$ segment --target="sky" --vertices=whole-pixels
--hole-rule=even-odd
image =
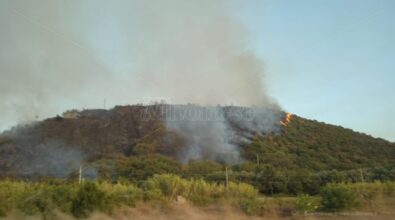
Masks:
[[[104,99],[107,107],[140,102],[142,98],[165,91],[173,90],[163,94],[165,98],[180,90],[186,91],[185,96],[198,93],[199,87],[220,85],[213,93],[233,87],[239,81],[256,79],[254,74],[239,76],[240,72],[261,72],[258,67],[263,62],[263,98],[272,97],[284,110],[300,116],[353,129],[395,142],[395,124],[392,116],[395,111],[394,87],[395,83],[395,43],[395,16],[393,12],[395,0],[296,0],[194,1],[172,0],[167,2],[155,1],[157,5],[153,6],[146,1],[117,1],[111,2],[90,0],[82,1],[40,0],[34,1],[12,0],[0,0],[0,130],[6,129],[18,122],[22,122],[27,118],[41,119],[55,115],[72,108],[102,108]],[[193,74],[206,72],[203,78],[218,78],[221,83],[222,73],[230,72],[231,80],[223,87],[215,80],[208,82]],[[179,80],[180,75],[171,74],[178,71],[190,71],[189,75],[180,78],[194,83],[185,85],[169,83]],[[240,100],[247,95],[254,94],[256,88],[244,88]],[[235,54],[243,49],[254,52],[245,54],[240,59]],[[141,91],[147,88],[164,86],[142,95]],[[226,64],[225,68],[216,68],[217,63]],[[149,74],[152,72],[165,72],[165,75]],[[232,59],[237,62],[236,67],[229,64]],[[227,9],[229,1],[236,3]],[[226,18],[230,12],[235,19]]]
[[[292,113],[308,118],[346,127],[390,140],[395,142],[395,125],[393,116],[395,112],[395,42],[395,16],[393,12],[395,1],[349,0],[303,0],[299,1],[273,0],[257,1],[250,1],[240,8],[239,15],[242,21],[246,24],[251,35],[251,46],[263,60],[268,80],[267,84],[271,95],[276,98],[283,108]]]

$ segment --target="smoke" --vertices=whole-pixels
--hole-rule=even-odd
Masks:
[[[18,161],[19,173],[23,176],[43,176],[60,177],[64,178],[68,176],[72,171],[77,171],[80,166],[84,160],[84,155],[76,148],[72,148],[66,145],[61,142],[52,140],[45,143],[37,145],[32,150],[30,154],[26,154],[27,152],[19,152],[18,157],[25,157],[23,158],[17,158],[13,160]]]
[[[164,97],[174,103],[221,104],[250,105],[276,105],[265,91],[262,63],[249,49],[245,28],[237,18],[237,1],[184,1],[180,0],[158,1],[59,1],[43,0],[27,1],[1,1],[0,6],[0,118],[2,130],[13,124],[49,117],[72,108],[101,108],[105,98],[108,106],[140,102],[150,98]]]
[[[233,164],[241,162],[240,153],[240,148],[242,145],[250,142],[254,135],[263,135],[280,132],[280,119],[283,113],[277,110],[266,107],[253,107],[217,106],[181,105],[158,104],[149,106],[143,112],[142,117],[144,121],[162,119],[165,123],[167,129],[183,136],[186,141],[186,145],[184,151],[179,154],[181,162],[187,162],[191,159],[206,159],[213,160],[229,164]]]
[[[85,50],[77,43],[79,39],[72,34],[66,23],[62,6],[53,1],[1,1],[0,6],[0,72],[1,76],[0,85],[0,112],[1,130],[17,123],[26,122],[54,115],[74,106],[89,106],[90,102],[86,100],[91,98],[95,99],[95,95],[84,97],[87,93],[94,94],[94,88],[100,85],[103,80],[109,77],[106,66],[100,62],[95,55]]]
[[[186,162],[191,159],[207,159],[229,163],[235,163],[239,162],[239,152],[236,146],[231,143],[233,132],[226,121],[222,107],[202,107],[194,105],[182,105],[176,106],[166,106],[168,114],[165,118],[167,128],[176,132],[184,136],[187,141],[186,151],[182,155],[181,161]]]
[[[2,1],[0,7],[0,115],[0,130],[17,123],[40,119],[58,114],[68,109],[81,108],[102,108],[104,99],[108,106],[134,103],[163,98],[175,104],[195,103],[202,105],[229,105],[254,106],[266,109],[280,109],[275,101],[267,94],[262,63],[249,48],[247,30],[237,18],[237,7],[243,2],[222,0],[214,1],[209,0],[191,1],[178,0],[162,1],[101,1],[89,0],[81,2],[76,0],[64,1],[42,0],[41,1]],[[176,130],[190,137],[189,155],[212,155],[218,157],[223,154],[230,155],[226,161],[235,161],[238,157],[238,152],[231,139],[233,132],[224,113],[221,111],[215,123],[198,123],[192,120],[185,120],[176,124],[166,123],[169,128]],[[260,132],[264,130],[271,131],[273,127],[262,129],[264,121],[279,121],[277,116],[271,114],[259,115],[254,120],[241,122],[245,129]]]

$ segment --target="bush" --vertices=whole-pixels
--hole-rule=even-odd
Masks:
[[[191,181],[189,193],[188,198],[190,201],[196,205],[207,205],[219,200],[219,199],[224,197],[225,193],[225,187],[226,186],[213,183],[210,183],[200,179],[196,180]]]
[[[6,215],[13,207],[16,203],[16,202],[21,196],[21,195],[25,189],[25,184],[21,182],[12,182],[8,180],[0,182],[0,217]]]
[[[190,160],[187,166],[187,171],[184,175],[185,177],[190,178],[205,178],[210,174],[216,172],[222,171],[224,167],[220,164],[216,163],[217,162],[206,160],[208,161],[202,160]]]
[[[208,205],[218,202],[225,202],[241,208],[248,214],[257,214],[263,212],[263,203],[257,200],[258,191],[253,186],[243,183],[237,183],[229,182],[228,188],[223,184],[212,183],[199,179],[183,179],[177,175],[165,174],[161,174],[150,178],[141,185],[145,188],[140,188],[129,182],[113,184],[106,182],[96,183],[87,181],[80,185],[73,183],[51,182],[40,182],[32,183],[7,181],[0,181],[0,215],[4,216],[15,208],[27,215],[42,215],[44,219],[53,218],[57,218],[53,210],[58,210],[66,214],[71,214],[78,218],[82,218],[87,217],[92,211],[99,211],[107,213],[111,213],[114,208],[124,206],[134,207],[137,201],[145,200],[155,202],[159,201],[162,205],[166,205],[170,201],[178,200],[178,196],[182,196],[195,205]]]
[[[227,195],[231,197],[231,198],[246,199],[253,199],[257,197],[258,193],[257,189],[250,185],[245,183],[236,183],[230,182],[227,191]]]
[[[305,214],[309,212],[313,212],[317,210],[318,209],[320,205],[320,201],[319,198],[303,194],[298,196],[295,202],[295,208],[301,213]]]
[[[72,211],[71,209],[72,214],[76,217],[87,217],[92,211],[97,210],[103,210],[105,207],[105,193],[98,188],[96,184],[90,182],[86,182],[81,185],[75,198],[73,199],[72,204]]]
[[[148,179],[156,174],[167,174],[171,173],[173,174],[177,174],[181,173],[181,164],[175,160],[168,157],[157,155],[152,155],[148,156],[144,156],[132,157],[123,164],[118,164],[121,177],[124,177],[134,182],[139,183]]]
[[[76,197],[78,190],[78,185],[72,184],[66,184],[64,185],[56,185],[52,187],[51,188],[51,199],[53,206],[54,206],[58,209],[64,213],[71,213],[72,207],[72,202],[75,197]]]
[[[394,196],[395,194],[395,182],[385,182],[384,185],[384,194],[387,196]]]
[[[113,207],[124,206],[134,207],[137,201],[141,201],[143,198],[143,192],[141,189],[130,183],[122,184],[119,183],[115,184],[111,184],[107,182],[103,182],[103,183],[98,184],[98,186],[106,195],[106,202],[108,205],[109,212]]]
[[[251,215],[261,216],[264,214],[265,210],[265,206],[264,201],[254,198],[255,199],[244,199],[240,202],[240,206],[241,208],[246,214]]]
[[[25,214],[29,215],[42,214],[45,216],[49,213],[53,206],[51,199],[52,195],[51,196],[50,186],[42,184],[42,185],[34,183],[27,183],[24,188],[22,192],[19,196],[16,202],[16,206],[19,210]]]
[[[328,184],[322,189],[321,194],[322,199],[321,200],[322,209],[325,211],[333,211],[333,212],[350,210],[356,207],[357,203],[356,198],[352,191],[343,184]]]
[[[165,174],[161,175],[156,175],[145,182],[145,187],[148,191],[152,190],[159,189],[163,195],[170,198],[171,199],[176,199],[178,195],[179,196],[185,196],[188,194],[189,186],[189,182],[186,180],[182,179],[178,176],[170,174]]]
[[[359,206],[363,208],[373,210],[377,210],[381,208],[383,202],[389,198],[393,197],[395,189],[395,182],[384,182],[384,183],[376,181],[372,183],[356,183],[344,185],[354,194]]]
[[[146,199],[169,200],[174,200],[179,196],[183,196],[194,204],[197,205],[208,205],[222,199],[234,204],[238,205],[247,200],[253,200],[257,197],[258,191],[251,185],[243,183],[236,183],[230,182],[228,188],[224,187],[226,185],[207,182],[201,179],[193,180],[187,180],[183,179],[178,176],[169,174],[162,175],[156,175],[145,182]]]
[[[287,181],[285,177],[281,171],[270,165],[266,165],[262,164],[263,165],[258,166],[255,171],[255,184],[260,191],[261,192],[268,195],[272,195],[278,193],[283,193],[287,191],[287,187],[286,183]]]

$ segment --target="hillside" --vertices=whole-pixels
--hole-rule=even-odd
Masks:
[[[380,138],[375,138],[371,136],[338,126],[323,123],[293,115],[291,121],[284,129],[282,134],[278,135],[263,137],[256,137],[252,144],[248,145],[245,149],[248,158],[253,159],[255,154],[259,154],[262,162],[271,164],[277,167],[293,168],[297,167],[315,171],[336,169],[343,170],[374,167],[381,166],[390,166],[395,164],[395,144]]]
[[[26,126],[19,126],[3,133],[0,137],[0,176],[29,176],[38,174],[52,176],[66,176],[81,164],[97,162],[114,158],[118,160],[124,160],[138,156],[163,155],[185,163],[184,159],[190,143],[188,134],[169,128],[159,113],[155,112],[149,120],[145,120],[142,116],[142,112],[148,106],[119,106],[109,110],[98,110],[70,111],[65,114]],[[270,110],[270,118],[280,117],[278,121],[271,121],[266,119],[255,122],[254,126],[246,126],[243,121],[232,120],[227,112],[225,117],[232,129],[233,138],[230,142],[240,154],[241,160],[233,166],[242,167],[240,164],[256,163],[258,157],[260,164],[270,165],[279,169],[291,171],[305,170],[311,172],[338,170],[368,169],[378,167],[393,167],[395,163],[395,144],[382,139],[376,138],[344,128],[306,119],[295,115],[291,117],[289,123],[284,124],[285,113]],[[210,151],[202,153],[198,159],[205,160],[214,160],[222,164],[226,163],[225,154],[221,157],[221,152],[214,157]],[[257,122],[271,124],[270,129],[264,127]],[[204,130],[213,124],[204,124]],[[206,141],[207,137],[203,136],[200,140]],[[236,107],[222,107],[229,110]],[[246,172],[252,168],[245,168]]]

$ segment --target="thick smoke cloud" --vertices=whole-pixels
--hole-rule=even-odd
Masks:
[[[181,155],[181,161],[186,162],[192,159],[208,159],[230,164],[240,163],[242,160],[239,147],[244,144],[249,143],[256,134],[262,135],[279,132],[281,130],[279,122],[282,114],[277,109],[273,109],[266,107],[252,107],[248,108],[244,107],[226,106],[209,106],[187,105],[160,105],[159,110],[163,115],[167,128],[176,132],[184,136],[187,141],[187,145],[185,150]],[[158,106],[153,107],[158,109]]]
[[[268,97],[262,84],[263,80],[262,64],[248,48],[248,40],[243,25],[235,18],[237,3],[230,1],[184,1],[180,0],[162,1],[53,1],[46,0],[34,1],[17,1],[1,1],[0,10],[0,117],[2,130],[15,123],[56,115],[70,108],[86,108],[103,107],[103,100],[107,99],[107,106],[140,102],[152,98],[162,97],[176,103],[259,105],[272,105],[273,101]]]
[[[95,55],[84,49],[78,44],[80,40],[72,34],[65,20],[62,6],[52,1],[1,1],[0,6],[0,114],[0,128],[4,129],[13,124],[29,121],[54,115],[74,106],[82,107],[90,105],[96,99],[95,87],[99,90],[101,82],[109,77],[106,66],[100,62]]]
[[[178,0],[162,1],[98,1],[94,0],[80,1],[75,0],[65,1],[42,0],[38,1],[20,1],[2,1],[0,7],[0,129],[5,129],[11,125],[55,115],[72,108],[102,108],[104,99],[109,106],[151,101],[163,98],[177,104],[192,103],[203,105],[229,104],[247,106],[254,106],[277,109],[277,105],[266,92],[262,62],[248,48],[248,37],[242,24],[237,18],[237,7],[240,2],[220,0],[216,1],[207,0],[191,1]],[[229,124],[222,120],[209,127],[187,120],[184,124],[172,125],[172,128],[192,138],[192,151],[201,152],[203,148],[215,149],[204,154],[228,153],[233,158],[237,157],[237,152],[227,136],[233,132],[229,130]],[[268,113],[269,121],[279,121]],[[244,125],[254,130],[247,121]],[[232,152],[224,152],[224,148]]]

